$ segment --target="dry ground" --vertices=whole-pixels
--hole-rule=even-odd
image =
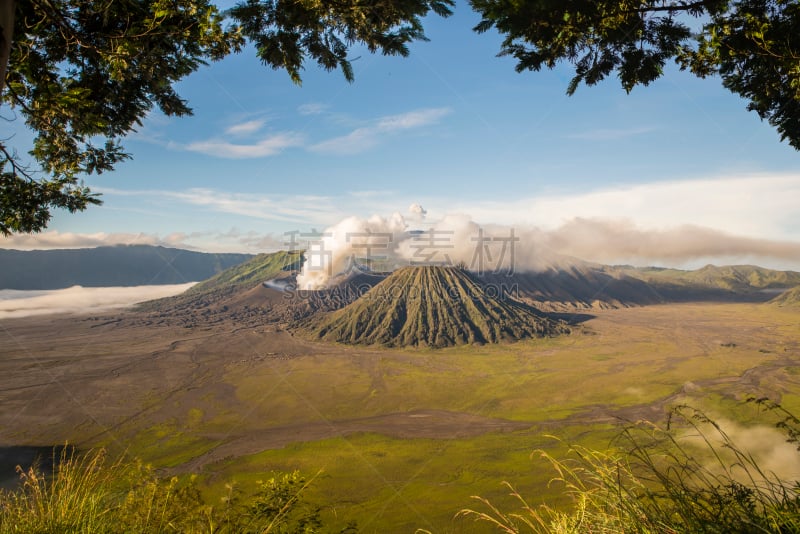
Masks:
[[[241,327],[231,322],[208,327],[146,326],[131,313],[116,316],[42,317],[1,321],[0,331],[0,480],[13,479],[13,464],[28,461],[39,450],[67,442],[82,447],[101,444],[141,456],[170,471],[211,470],[233,459],[295,444],[368,433],[395,439],[455,440],[496,433],[558,433],[558,429],[640,419],[658,420],[670,404],[687,400],[717,408],[727,400],[762,394],[800,407],[800,311],[755,304],[678,304],[598,311],[570,336],[495,346],[458,347],[441,351],[375,349],[309,342],[274,327]]]

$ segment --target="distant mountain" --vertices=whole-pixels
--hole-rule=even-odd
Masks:
[[[175,284],[204,280],[251,258],[250,254],[225,254],[205,253],[147,245],[119,245],[86,249],[41,250],[27,251],[0,249],[0,289],[35,290],[59,289],[78,285],[86,287],[100,287]]]
[[[768,303],[783,307],[795,307],[800,308],[800,285],[783,292]]]
[[[541,310],[559,312],[580,309],[599,309],[646,305],[664,302],[662,296],[647,283],[635,277],[619,271],[608,270],[605,266],[577,261],[572,264],[537,272],[489,273],[475,276],[490,291],[508,293],[512,296]]]
[[[786,289],[800,285],[800,273],[793,271],[778,271],[750,265],[722,266],[708,265],[700,269],[690,271],[652,267],[646,268],[624,267],[605,267],[605,271],[617,273],[642,280],[665,301],[694,301],[709,300],[765,302]]]
[[[323,315],[357,304],[348,313],[349,319],[341,319],[346,314],[332,314],[324,321],[334,321],[334,316],[342,320],[336,323],[329,322],[317,333],[325,339],[353,339],[360,343],[396,343],[441,344],[449,334],[451,340],[478,339],[479,335],[468,332],[482,331],[485,325],[463,323],[461,331],[444,321],[441,328],[453,334],[424,331],[381,334],[376,331],[363,338],[355,323],[376,324],[388,310],[368,306],[369,299],[361,298],[377,285],[401,287],[408,272],[405,267],[392,273],[370,271],[353,263],[346,272],[333,276],[328,288],[304,292],[296,288],[296,277],[304,263],[301,251],[260,254],[195,286],[183,294],[142,304],[137,308],[147,314],[142,320],[149,324],[169,323],[192,326],[233,321],[242,325],[276,324],[288,328],[322,328]],[[800,273],[789,271],[774,271],[753,266],[708,267],[694,271],[623,266],[608,266],[573,260],[539,272],[487,273],[465,273],[469,283],[460,275],[449,276],[434,270],[438,279],[425,282],[426,291],[436,294],[437,313],[443,313],[447,299],[456,300],[453,313],[466,315],[457,298],[441,292],[447,289],[459,294],[464,287],[479,286],[477,303],[484,297],[514,306],[518,305],[548,313],[648,305],[671,302],[727,301],[765,302],[784,290],[800,284]],[[486,340],[526,336],[520,330],[515,333],[512,319],[510,333],[481,333]]]
[[[257,325],[268,323],[290,325],[317,313],[338,309],[354,301],[368,289],[382,280],[386,276],[356,271],[335,277],[330,287],[324,290],[302,291],[296,289],[296,277],[302,267],[303,256],[301,251],[280,252],[258,255],[243,263],[192,287],[182,294],[143,303],[137,306],[138,310],[149,314],[145,321],[149,323],[172,323],[189,327],[201,324],[212,324],[232,320],[240,324]]]
[[[422,267],[405,267],[397,270],[349,305],[323,318],[320,323],[311,329],[312,335],[320,339],[351,344],[378,344],[392,346],[418,346],[441,347],[471,343],[491,343],[560,334],[570,331],[565,325],[548,318],[538,310],[502,295],[489,294],[479,281],[466,271],[455,267],[426,266]]]
[[[253,300],[252,305],[257,306],[263,299],[256,295],[246,298],[254,289],[256,293],[263,287],[262,282],[283,278],[292,277],[302,265],[303,257],[301,252],[278,252],[254,256],[207,279],[179,295],[151,301],[139,305],[140,310],[157,311],[161,313],[179,313],[186,312],[193,313],[199,309],[207,308],[211,309],[224,308],[226,312],[232,303]]]

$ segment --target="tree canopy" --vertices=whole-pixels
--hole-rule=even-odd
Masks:
[[[727,89],[749,100],[748,108],[770,123],[791,146],[800,151],[800,4],[795,0],[624,0],[620,1],[594,0],[535,0],[523,1],[501,0],[471,0],[472,6],[483,18],[474,30],[482,33],[494,27],[505,37],[500,54],[513,56],[517,61],[517,71],[551,68],[562,62],[572,63],[575,73],[566,91],[572,95],[580,84],[593,85],[615,73],[624,89],[629,92],[637,85],[647,85],[661,76],[668,61],[673,60],[682,68],[702,77],[718,75]]]
[[[101,201],[81,181],[86,175],[108,171],[129,156],[120,143],[154,107],[171,117],[191,114],[191,107],[174,90],[174,84],[205,64],[241,50],[250,41],[262,63],[274,69],[283,69],[296,84],[307,61],[329,70],[340,69],[348,81],[354,78],[348,54],[353,45],[362,45],[372,52],[406,56],[409,42],[425,39],[421,20],[430,13],[449,16],[454,0],[244,0],[223,14],[211,1],[199,0],[0,0],[0,116],[7,121],[21,117],[35,135],[30,159],[17,153],[9,139],[0,139],[0,234],[44,230],[55,207],[77,212]],[[599,0],[471,0],[472,7],[483,18],[474,30],[482,33],[496,28],[504,38],[500,54],[516,57],[518,71],[552,68],[564,61],[573,65],[575,74],[566,91],[572,94],[580,84],[593,85],[615,73],[626,92],[659,78],[670,60],[700,77],[719,75],[725,87],[749,101],[748,108],[775,127],[784,141],[800,151],[800,4],[795,0]]]
[[[191,114],[191,107],[175,92],[174,84],[206,63],[241,50],[246,41],[252,41],[262,62],[275,69],[285,69],[296,83],[300,83],[300,71],[306,61],[314,61],[327,70],[340,68],[349,81],[354,76],[346,54],[353,44],[363,44],[372,52],[406,56],[408,42],[425,38],[420,19],[430,12],[449,16],[452,0],[306,1],[246,0],[225,14],[207,0],[0,0],[1,59],[8,57],[2,101],[6,121],[21,116],[35,135],[31,165],[10,146],[10,139],[0,139],[0,233],[35,232],[45,228],[55,207],[74,212],[101,201],[80,181],[83,176],[112,170],[116,164],[128,158],[120,140],[135,129],[154,106],[170,117]]]

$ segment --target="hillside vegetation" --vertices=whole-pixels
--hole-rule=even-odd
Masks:
[[[197,295],[237,288],[236,287],[257,285],[267,280],[274,278],[287,271],[299,270],[302,266],[303,260],[302,251],[280,251],[275,253],[259,254],[246,262],[230,268],[203,282],[194,286],[187,291],[187,295]]]
[[[390,346],[419,346],[440,347],[472,343],[492,343],[553,335],[568,332],[567,327],[548,318],[534,309],[500,294],[491,287],[483,287],[467,271],[454,267],[427,266],[400,268],[374,287],[358,300],[331,314],[312,330],[314,336],[326,340],[352,344],[378,344]]]
[[[152,468],[138,461],[110,460],[103,449],[79,453],[65,447],[61,454],[53,459],[56,466],[50,474],[34,466],[24,470],[18,468],[21,483],[14,491],[0,490],[0,534],[28,533],[33,534],[79,533],[120,534],[126,533],[155,534],[170,532],[189,534],[247,534],[319,532],[322,525],[319,516],[321,508],[305,501],[305,491],[309,484],[299,473],[280,473],[257,483],[246,496],[236,485],[228,484],[228,494],[217,503],[208,502],[200,492],[196,476],[163,478],[156,475]],[[352,527],[340,532],[353,532]]]
[[[753,293],[763,290],[789,288],[800,284],[800,273],[792,271],[778,271],[750,265],[720,266],[708,265],[700,269],[689,271],[676,269],[656,268],[619,268],[628,275],[642,280],[651,284],[655,287],[666,284],[687,289],[696,288],[718,289],[743,294]]]
[[[770,301],[770,303],[779,306],[800,307],[800,284],[798,286],[783,292],[779,295]]]
[[[280,251],[278,252],[258,255],[241,264],[231,267],[208,279],[194,286],[180,295],[152,301],[143,304],[139,308],[146,311],[158,310],[164,312],[179,310],[185,308],[198,308],[206,305],[211,301],[259,286],[265,281],[289,274],[301,267],[303,261],[301,251]]]
[[[538,496],[526,496],[507,481],[503,483],[517,503],[515,510],[497,506],[489,499],[478,496],[479,506],[460,510],[455,518],[471,519],[503,533],[582,534],[591,532],[670,533],[780,534],[800,531],[800,500],[796,499],[797,481],[766,469],[748,449],[742,447],[721,426],[700,411],[684,405],[672,408],[669,426],[663,428],[644,421],[625,427],[611,446],[604,450],[575,446],[566,457],[556,457],[545,451],[537,451],[554,472],[549,484],[562,492],[558,504],[540,503]],[[314,504],[308,498],[308,490],[317,477],[307,481],[298,472],[273,474],[246,494],[233,484],[226,484],[227,492],[217,503],[203,498],[196,475],[166,478],[157,476],[152,468],[137,461],[109,461],[103,449],[80,454],[64,447],[50,474],[33,467],[20,472],[20,484],[15,490],[0,490],[0,534],[32,533],[93,532],[106,534],[179,532],[187,534],[306,533],[321,532],[358,533],[358,523],[350,520],[345,528],[325,528],[321,513],[324,504]],[[755,401],[772,414],[762,413],[760,419],[770,419],[788,442],[796,445],[800,432],[798,419],[778,405],[764,399]],[[454,519],[453,526],[466,526]]]
[[[560,486],[572,502],[571,508],[556,507],[546,504],[531,505],[510,483],[505,483],[519,506],[518,511],[501,510],[487,499],[476,497],[483,506],[461,510],[460,515],[491,524],[500,532],[511,534],[526,532],[538,534],[629,533],[715,533],[736,534],[769,533],[779,534],[800,531],[800,501],[797,496],[798,481],[766,469],[763,463],[702,412],[686,406],[677,406],[671,413],[670,425],[665,429],[645,422],[626,428],[618,438],[618,446],[603,451],[574,446],[570,459],[556,458],[543,451],[538,452],[551,465],[555,474],[552,484]],[[798,436],[798,419],[777,405],[761,400],[779,418],[775,425],[784,431],[786,440],[796,445]]]

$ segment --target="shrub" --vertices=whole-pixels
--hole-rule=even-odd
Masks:
[[[532,506],[509,483],[504,482],[521,508],[513,512],[502,511],[485,498],[473,497],[482,503],[482,510],[463,509],[457,515],[491,523],[501,532],[610,533],[775,533],[800,532],[800,487],[796,481],[783,479],[777,474],[764,469],[751,453],[738,446],[726,431],[702,412],[682,405],[673,411],[665,428],[643,423],[628,427],[623,431],[612,449],[604,452],[573,446],[567,459],[559,460],[542,451],[537,451],[555,470],[554,484],[562,484],[573,502],[570,510],[560,510],[548,504]],[[760,399],[759,404],[780,417],[776,426],[784,431],[790,442],[797,443],[798,420],[779,406]]]
[[[243,533],[311,533],[323,531],[318,507],[304,501],[304,493],[313,480],[306,481],[298,472],[277,475],[259,484],[255,491],[247,497],[232,484],[228,484],[228,494],[217,506],[205,502],[198,487],[196,476],[163,478],[158,476],[151,467],[137,461],[109,460],[105,450],[99,449],[81,454],[66,446],[60,453],[54,453],[52,474],[47,475],[35,465],[24,471],[19,466],[20,484],[17,489],[9,491],[0,490],[0,534],[137,533]],[[356,529],[351,525],[345,532],[352,532]]]

